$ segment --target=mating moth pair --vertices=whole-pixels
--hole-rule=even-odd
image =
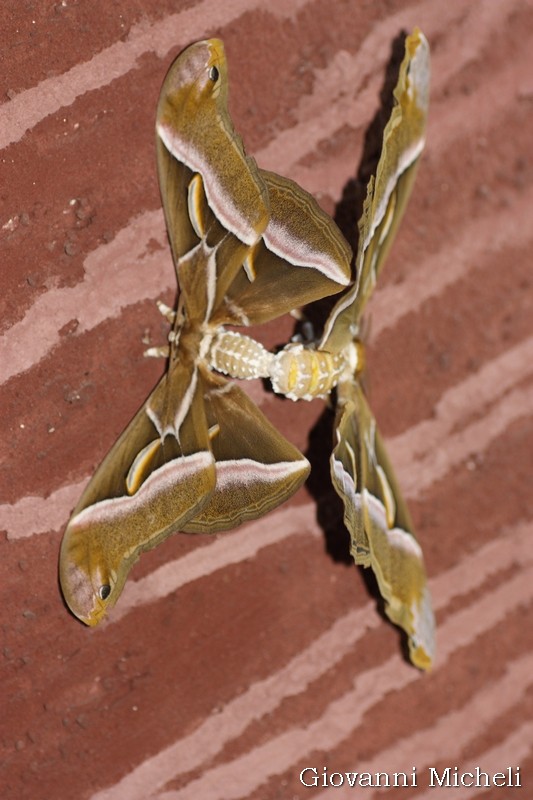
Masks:
[[[384,134],[382,154],[369,187],[361,218],[353,284],[350,247],[331,218],[295,182],[261,169],[246,155],[227,108],[228,79],[223,44],[217,39],[192,44],[174,62],[163,84],[157,111],[156,130],[158,172],[165,216],[180,289],[177,310],[162,309],[172,324],[168,347],[156,349],[168,357],[168,370],[91,479],[68,524],[61,547],[60,576],[64,596],[73,613],[90,626],[97,624],[118,598],[135,559],[176,531],[217,532],[263,515],[290,497],[308,477],[309,465],[305,457],[276,430],[232,378],[269,378],[275,391],[297,401],[336,392],[335,444],[331,458],[332,482],[343,501],[354,561],[374,569],[388,616],[407,633],[412,662],[427,669],[433,660],[434,624],[422,555],[374,420],[359,384],[365,353],[359,337],[361,315],[373,289],[409,197],[425,137],[429,84],[429,49],[425,37],[417,30],[406,39],[406,50],[394,96],[396,102]],[[247,335],[226,330],[225,326],[248,326],[269,321],[291,310],[343,290],[318,342],[308,345],[291,343],[275,355]]]

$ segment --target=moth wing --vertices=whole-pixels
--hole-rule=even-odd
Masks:
[[[269,218],[268,192],[254,160],[246,155],[240,138],[234,128],[228,109],[228,74],[223,44],[220,40],[212,39],[193,44],[181,53],[171,66],[162,87],[156,115],[156,141],[159,182],[167,227],[181,290],[185,290],[185,304],[196,297],[187,292],[187,281],[181,277],[181,261],[202,242],[210,248],[217,248],[216,277],[210,311],[220,303],[227,287],[245,259],[250,247],[255,244],[265,229]],[[207,286],[212,277],[199,275],[197,279],[201,286]],[[201,263],[206,270],[209,263],[205,257]]]
[[[254,324],[272,319],[296,307],[341,290],[350,282],[352,252],[334,222],[322,211],[312,197],[291,181],[258,169],[253,159],[246,156],[241,139],[235,131],[227,107],[228,79],[223,44],[218,40],[208,40],[188,47],[173,64],[162,87],[156,121],[158,170],[162,199],[180,286],[189,317],[210,320],[215,323]]]
[[[356,282],[336,304],[326,324],[320,347],[337,353],[356,335],[363,310],[373,290],[404,213],[414,182],[420,156],[424,148],[429,100],[429,44],[420,30],[416,29],[405,41],[405,53],[394,94],[395,105],[384,131],[382,150],[375,177],[370,179],[359,225],[359,237],[356,261]]]
[[[207,410],[212,438],[211,445],[216,465],[216,486],[207,503],[184,527],[185,532],[214,532],[232,528],[247,520],[258,518],[278,506],[294,494],[308,476],[310,467],[306,458],[276,430],[257,407],[238,386],[210,373],[205,373],[204,378]]]
[[[259,170],[269,191],[270,217],[268,225],[261,238],[251,250],[242,270],[237,273],[215,318],[218,322],[241,325],[258,324],[271,320],[296,308],[340,291],[350,283],[352,251],[336,224],[320,207],[314,198],[294,182],[270,172]]]
[[[201,387],[194,380],[193,369],[180,366],[163,378],[107,455],[86,488],[69,522],[62,540],[59,571],[63,595],[74,614],[89,625],[97,624],[109,606],[116,602],[131,567],[141,553],[153,547],[184,524],[208,499],[215,486],[214,458],[211,451]],[[172,434],[166,420],[180,421],[179,437]],[[188,387],[180,392],[171,393],[178,386]],[[177,397],[177,404],[172,407],[173,397]]]
[[[336,443],[330,462],[333,483],[344,504],[344,520],[352,538],[351,551],[356,563],[365,566],[371,566],[375,574],[388,617],[407,634],[411,660],[420,669],[430,669],[434,658],[434,619],[421,548],[415,537],[409,513],[403,500],[374,419],[359,385],[354,383],[340,387],[342,395],[336,428]]]

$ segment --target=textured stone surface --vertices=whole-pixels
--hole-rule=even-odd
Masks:
[[[492,773],[521,764],[525,798],[533,780],[532,502],[531,497],[533,372],[531,269],[532,207],[533,11],[526,0],[481,0],[477,3],[292,0],[216,2],[64,2],[2,6],[3,95],[0,107],[0,176],[1,284],[0,397],[3,425],[0,483],[2,668],[0,793],[3,799],[202,800],[349,797],[350,789],[305,789],[298,778],[301,769],[419,771],[419,789],[387,789],[387,797],[427,797],[427,766],[478,766]],[[432,675],[423,677],[403,660],[399,634],[379,616],[373,584],[347,560],[347,538],[326,475],[331,436],[321,402],[296,406],[248,386],[266,414],[298,447],[311,449],[314,471],[307,488],[269,517],[217,538],[178,535],[141,559],[109,623],[90,631],[67,614],[56,583],[60,535],[84,483],[157,380],[164,364],[141,358],[145,346],[164,342],[165,326],[152,301],[174,302],[175,281],[164,229],[155,171],[153,124],[158,91],[171,60],[190,41],[219,34],[225,41],[230,65],[231,109],[247,147],[261,165],[298,180],[344,223],[356,217],[357,174],[366,175],[377,149],[373,121],[397,36],[415,25],[422,27],[432,45],[433,75],[428,143],[410,206],[372,305],[369,338],[369,392],[424,546],[437,613],[439,657]],[[290,336],[293,322],[289,319],[254,331],[269,348]],[[482,798],[504,797],[506,790],[491,788]],[[469,796],[467,789],[454,789],[454,800]]]

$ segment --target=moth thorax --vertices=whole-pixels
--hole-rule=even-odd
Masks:
[[[310,400],[317,397],[325,397],[335,386],[346,365],[344,358],[339,354],[335,354],[325,351],[307,349],[301,344],[293,344],[287,346],[274,357],[270,374],[272,385],[275,392],[282,394],[293,400]]]
[[[271,363],[274,357],[259,343],[250,337],[236,332],[226,331],[220,331],[213,335],[207,359],[211,367],[233,378],[248,379],[270,376]]]

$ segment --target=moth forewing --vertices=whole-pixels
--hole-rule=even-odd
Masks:
[[[361,274],[360,284],[355,311],[360,314],[376,282],[402,219],[413,186],[420,155],[424,149],[429,103],[429,85],[430,75],[428,42],[417,28],[405,41],[405,55],[401,65],[397,84],[394,90],[394,104],[390,118],[384,130],[382,150],[374,179],[370,183],[368,192],[359,226],[360,235],[357,262]]]
[[[428,42],[420,30],[416,29],[405,41],[405,55],[401,65],[397,84],[394,91],[394,107],[384,131],[382,149],[376,172],[369,182],[362,215],[358,224],[359,232],[358,249],[356,257],[356,283],[337,303],[329,316],[319,347],[336,352],[342,349],[356,335],[364,308],[373,291],[387,255],[394,239],[411,193],[420,156],[424,147],[429,101],[430,61]]]
[[[191,45],[175,60],[164,81],[157,110],[156,128],[158,143],[158,167],[166,219],[171,239],[175,230],[179,230],[183,216],[181,208],[189,181],[179,180],[176,188],[176,173],[185,167],[187,176],[197,173],[201,175],[208,204],[214,215],[224,228],[250,247],[254,244],[265,228],[268,221],[268,193],[254,160],[246,156],[241,140],[234,128],[227,107],[228,88],[227,65],[222,41],[211,39]],[[177,261],[184,251],[180,241],[173,243]]]

